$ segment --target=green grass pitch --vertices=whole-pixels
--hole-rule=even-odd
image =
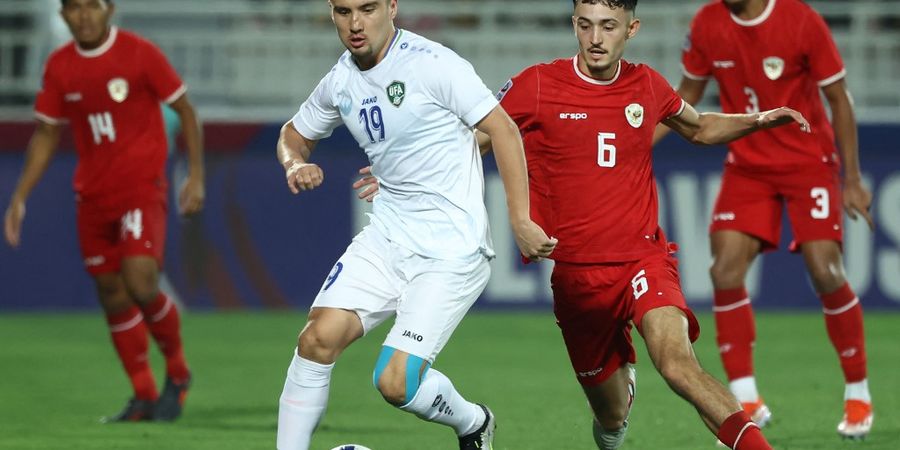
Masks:
[[[128,385],[114,354],[100,313],[64,315],[5,314],[0,320],[0,449],[160,449],[164,450],[249,449],[274,449],[278,399],[296,335],[305,320],[302,313],[252,313],[186,314],[183,319],[186,350],[196,378],[183,418],[174,424],[153,423],[101,425],[97,418],[118,411],[129,395]],[[549,314],[475,313],[466,318],[435,365],[452,379],[464,397],[489,404],[497,415],[499,427],[494,449],[593,449],[588,408],[569,366],[557,327]],[[819,314],[759,314],[758,321],[757,371],[759,384],[774,414],[774,423],[764,431],[776,449],[900,449],[900,315],[870,312],[866,318],[871,385],[877,414],[873,434],[864,442],[841,442],[835,431],[842,405],[842,378]],[[455,436],[442,426],[426,423],[386,405],[371,385],[371,373],[381,340],[388,329],[386,325],[348,349],[335,368],[328,411],[313,441],[313,450],[328,449],[343,443],[359,443],[377,450],[455,449]],[[693,409],[668,390],[640,347],[637,397],[626,449],[715,449],[713,436],[705,430]],[[722,372],[716,355],[711,315],[700,315],[704,331],[695,348],[702,363],[721,380]],[[154,347],[153,361],[159,375],[162,363]]]

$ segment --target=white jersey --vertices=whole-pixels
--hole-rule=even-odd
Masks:
[[[484,201],[484,183],[481,157],[472,128],[497,106],[498,102],[468,62],[446,47],[407,31],[398,30],[384,58],[370,70],[360,71],[347,50],[292,118],[294,128],[307,139],[319,140],[330,136],[333,129],[344,123],[365,151],[372,166],[372,173],[380,183],[380,193],[375,197],[371,222],[390,240],[422,256],[447,259],[463,258],[479,253],[494,257]]]

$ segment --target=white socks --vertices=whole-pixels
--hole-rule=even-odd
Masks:
[[[751,403],[756,402],[760,399],[755,381],[755,377],[750,376],[732,380],[729,385],[730,389],[740,403]]]
[[[414,414],[424,420],[449,426],[453,428],[458,436],[464,436],[472,433],[481,426],[486,418],[484,411],[481,407],[462,398],[445,375],[431,367],[426,373],[414,398],[400,409]]]
[[[845,391],[844,400],[860,400],[871,404],[871,398],[866,378],[862,381],[853,383],[849,383],[845,385]]]
[[[293,359],[288,369],[285,383],[280,401],[277,436],[277,449],[282,450],[308,450],[313,432],[324,414],[327,404],[329,392],[331,374],[334,364],[326,365],[319,364],[299,357],[295,350]]]

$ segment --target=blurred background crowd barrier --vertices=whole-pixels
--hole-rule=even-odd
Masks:
[[[349,188],[357,170],[368,162],[343,127],[316,148],[314,160],[324,168],[327,182],[319,190],[296,197],[289,195],[273,150],[279,129],[344,50],[336,37],[325,0],[224,0],[156,1],[117,0],[117,23],[157,42],[184,77],[205,125],[207,144],[207,207],[200,217],[183,219],[170,212],[165,284],[189,308],[207,309],[307,307],[354,233],[367,223],[365,207]],[[827,20],[847,65],[849,84],[860,120],[861,156],[865,176],[875,195],[876,231],[872,234],[863,223],[846,223],[845,254],[849,280],[868,308],[900,309],[900,0],[882,1],[811,1]],[[400,26],[444,43],[472,62],[489,87],[496,89],[529,64],[574,55],[577,47],[570,25],[570,0],[400,1]],[[0,244],[0,310],[95,309],[94,288],[81,266],[70,183],[75,160],[70,137],[65,138],[60,153],[29,201],[22,246],[16,251]],[[22,165],[24,151],[33,128],[31,108],[46,56],[69,36],[58,16],[59,0],[0,0],[0,204],[4,209]],[[672,135],[657,147],[655,167],[663,212],[660,223],[678,245],[683,288],[691,304],[702,307],[710,302],[708,220],[719,182],[724,149],[692,147]],[[507,222],[502,185],[491,158],[486,167],[486,194],[498,256],[493,277],[478,308],[549,308],[549,263],[521,266]],[[675,85],[680,78],[680,51],[691,18],[704,1],[641,1],[637,11],[644,27],[629,45],[626,59],[652,64]],[[781,251],[759,259],[747,284],[762,308],[820,308],[798,256]],[[170,170],[174,192],[185,169],[182,155],[175,153]],[[713,82],[700,109],[716,110],[717,98]],[[791,237],[785,224],[782,251]]]

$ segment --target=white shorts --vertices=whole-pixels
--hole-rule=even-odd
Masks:
[[[464,260],[450,260],[429,258],[418,255],[388,240],[374,226],[368,226],[357,235],[331,271],[311,307],[324,307],[351,310],[358,314],[366,334],[396,313],[396,320],[385,341],[385,345],[422,358],[432,363],[464,316],[485,288],[491,273],[489,262],[480,252]]]

